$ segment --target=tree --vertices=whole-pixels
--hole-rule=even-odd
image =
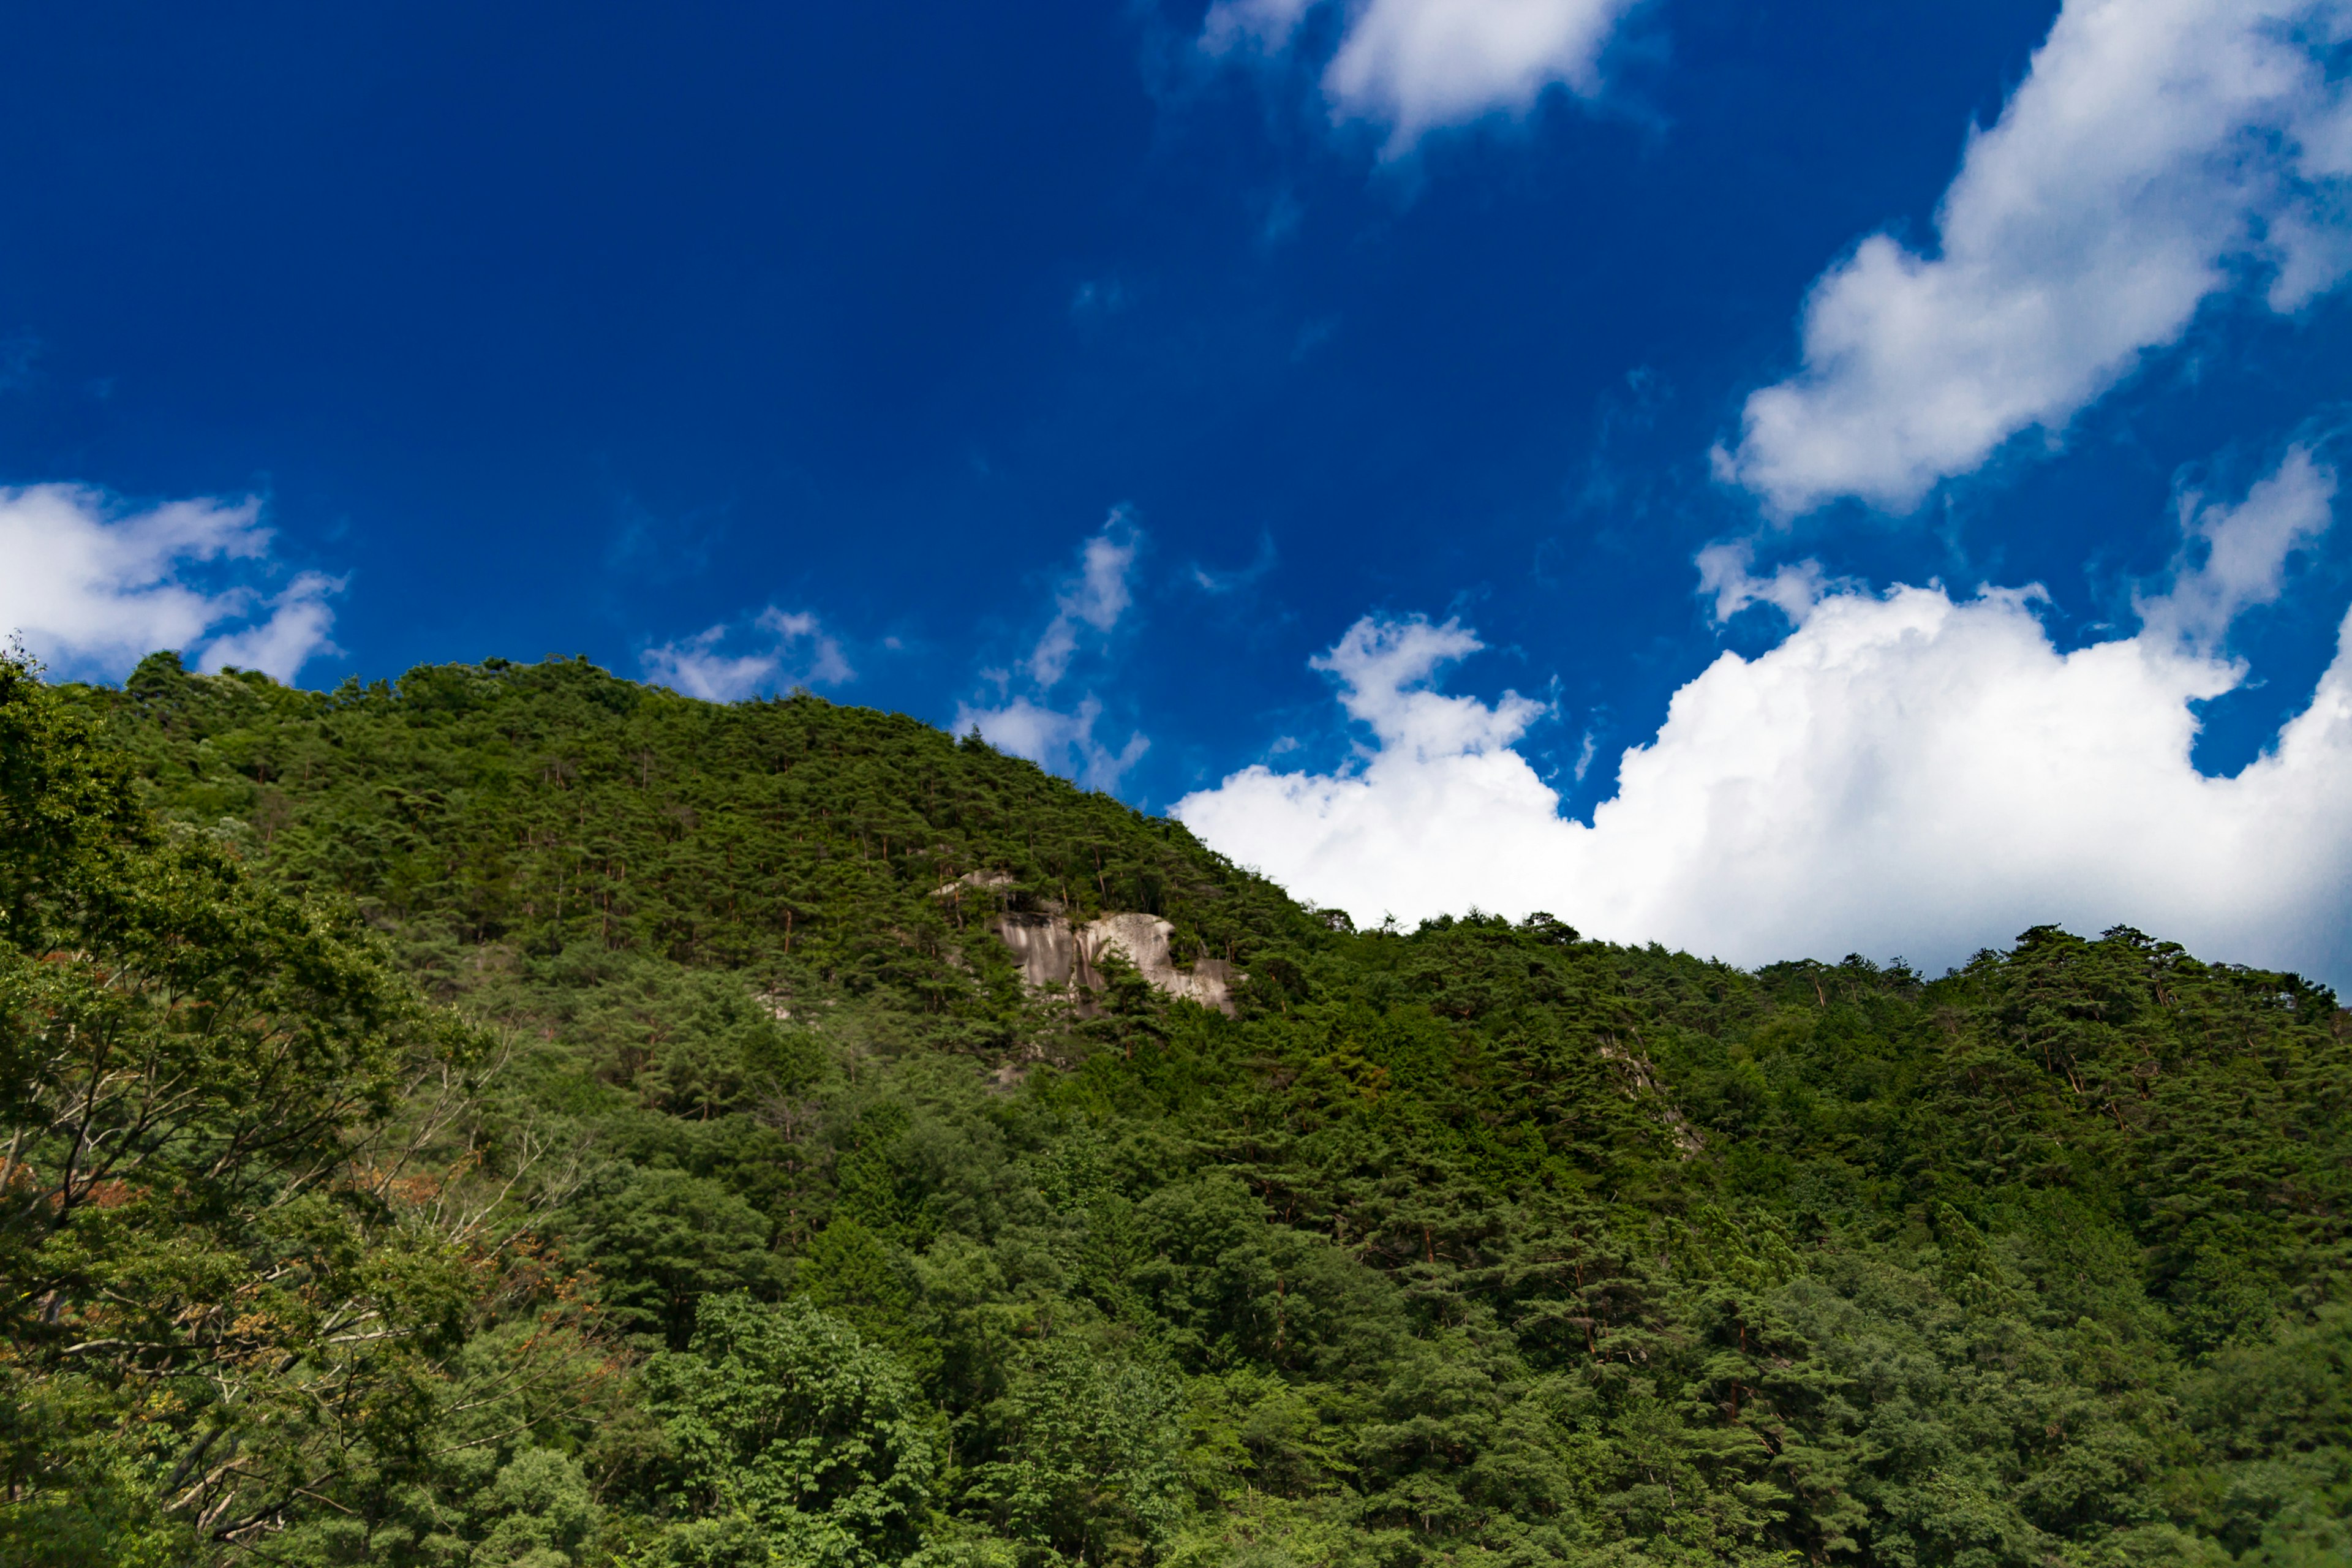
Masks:
[[[916,1391],[887,1356],[863,1342],[853,1330],[800,1300],[767,1304],[738,1293],[706,1299],[689,1351],[657,1353],[644,1368],[649,1407],[662,1420],[675,1456],[668,1491],[685,1518],[668,1542],[674,1561],[717,1554],[849,1568],[896,1561],[914,1548],[932,1495],[938,1449]]]
[[[38,1563],[92,1530],[171,1550],[251,1542],[331,1496],[355,1469],[417,1460],[446,1359],[500,1271],[499,1245],[413,1184],[419,1123],[393,1117],[419,1084],[461,1067],[483,1044],[476,1031],[424,1004],[342,909],[296,900],[253,876],[232,851],[199,837],[164,835],[139,805],[121,759],[19,660],[0,664],[0,1380],[14,1417],[0,1434],[0,1556]]]

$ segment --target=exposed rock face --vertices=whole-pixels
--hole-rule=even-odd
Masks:
[[[1100,967],[1107,954],[1116,952],[1159,992],[1234,1015],[1231,987],[1240,973],[1223,961],[1202,956],[1189,972],[1176,966],[1169,947],[1173,926],[1145,912],[1111,913],[1079,928],[1059,914],[1008,913],[997,916],[994,930],[1022,964],[1024,983],[1032,989],[1063,986],[1072,994],[1082,1016],[1097,1011],[1092,997],[1108,987]]]
[[[1171,923],[1145,913],[1124,912],[1106,915],[1077,932],[1079,952],[1091,969],[1104,952],[1118,950],[1152,986],[1165,994],[1233,1015],[1231,986],[1237,974],[1224,961],[1205,957],[1197,959],[1190,973],[1175,966],[1169,942],[1175,930]],[[1103,983],[1097,976],[1087,983],[1098,990]]]
[[[1038,913],[1004,913],[995,918],[994,930],[1021,964],[1024,984],[1031,989],[1070,984],[1076,965],[1076,939],[1070,923],[1064,916]]]
[[[1598,1052],[1604,1059],[1621,1064],[1629,1081],[1620,1087],[1629,1099],[1640,1092],[1657,1092],[1653,1066],[1645,1058],[1622,1047],[1612,1035],[1603,1036],[1598,1043]],[[1661,1099],[1658,1115],[1685,1162],[1703,1152],[1706,1140],[1697,1129],[1690,1124],[1679,1109]]]
[[[931,896],[935,898],[960,898],[967,889],[986,893],[1013,885],[1015,880],[1009,872],[982,869],[971,871],[934,889]]]

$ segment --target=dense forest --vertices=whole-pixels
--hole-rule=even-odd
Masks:
[[[1939,978],[1854,957],[1752,972],[1480,914],[1360,931],[1209,853],[1183,829],[912,721],[798,696],[718,707],[621,681],[581,661],[438,667],[320,694],[152,657],[120,689],[50,684],[19,658],[0,666],[0,1560],[12,1564],[857,1565],[1762,1564],[2344,1564],[2352,1553],[2352,1047],[2334,994],[2298,977],[2206,962],[2140,932],[2034,930]],[[1080,924],[1121,910],[1163,921],[1175,963],[1229,965],[1231,1011],[1177,999],[1113,952],[1087,984],[1035,985],[1000,936],[1008,918]]]

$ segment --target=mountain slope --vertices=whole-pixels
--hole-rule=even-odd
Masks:
[[[630,685],[579,663],[442,667],[321,695],[155,658],[118,691],[8,686],[22,821],[45,820],[58,756],[120,781],[101,832],[127,858],[91,885],[138,885],[153,856],[193,858],[428,997],[373,1108],[335,1124],[340,1173],[303,1178],[363,1221],[340,1245],[361,1269],[461,1282],[374,1308],[409,1391],[373,1423],[288,1433],[280,1468],[205,1458],[273,1427],[257,1405],[215,1395],[221,1346],[68,1352],[71,1326],[145,1290],[166,1318],[242,1287],[89,1267],[76,1249],[183,1234],[138,1183],[67,1221],[39,1206],[73,1140],[54,1115],[26,1146],[10,1242],[56,1281],[10,1331],[16,1397],[6,1522],[18,1542],[137,1536],[159,1559],[437,1563],[1692,1563],[2319,1562],[2348,1540],[2352,1057],[2333,996],[2291,977],[2210,965],[2133,931],[2090,941],[2043,929],[1938,981],[1853,959],[1754,973],[1478,916],[1362,934],[1295,903],[1166,824],[908,720],[798,698],[720,708]],[[1176,964],[1233,978],[1233,1016],[1175,998],[1112,948],[1072,991],[1027,984],[1003,931],[1123,913],[1163,921]],[[88,922],[16,942],[17,974],[120,941]],[[9,1115],[71,1100],[68,1078],[17,1052]],[[171,940],[265,968],[215,920]],[[9,1002],[17,1038],[47,1026],[29,990]]]

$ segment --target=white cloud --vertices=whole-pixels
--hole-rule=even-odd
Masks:
[[[1482,649],[1483,644],[1455,618],[1435,626],[1418,616],[1387,621],[1366,617],[1351,626],[1334,648],[1310,661],[1311,668],[1337,676],[1343,686],[1342,704],[1351,718],[1370,727],[1380,744],[1381,755],[1408,758],[1417,763],[1459,755],[1480,755],[1509,746],[1548,707],[1508,691],[1492,709],[1470,697],[1445,696],[1428,688],[1436,669]]]
[[[784,613],[770,605],[756,619],[755,625],[776,638],[785,656],[806,642],[796,679],[806,685],[831,685],[845,683],[855,679],[856,673],[847,661],[837,639],[824,633],[816,616],[808,612]]]
[[[1335,121],[1362,121],[1389,128],[1389,153],[1402,153],[1431,130],[1474,121],[1494,112],[1525,113],[1549,87],[1560,84],[1587,98],[1599,93],[1601,52],[1633,0],[1362,0],[1346,5],[1336,48],[1321,71],[1321,89]],[[1217,0],[1206,15],[1200,44],[1213,56],[1247,50],[1274,54],[1294,47],[1310,13],[1326,0]]]
[[[1704,547],[1696,557],[1702,593],[1714,597],[1714,616],[1719,624],[1752,604],[1767,604],[1780,609],[1792,622],[1800,620],[1832,586],[1816,561],[1780,565],[1769,579],[1751,575],[1755,551],[1751,542],[1725,542]]]
[[[994,709],[960,704],[951,730],[959,735],[977,730],[991,745],[1073,777],[1088,788],[1111,791],[1149,749],[1148,739],[1133,731],[1117,752],[1097,740],[1093,731],[1101,712],[1100,701],[1089,695],[1067,713],[1037,704],[1024,695]]]
[[[2164,595],[2137,600],[2147,637],[2168,638],[2192,651],[2210,654],[2242,611],[2277,599],[2288,556],[2315,542],[2329,526],[2336,476],[2314,459],[2307,447],[2292,447],[2274,472],[2252,486],[2237,507],[2212,506],[2194,493],[2182,498],[2181,519],[2185,547],[2174,565],[2171,585]],[[2193,547],[2201,547],[2201,561],[2191,562]]]
[[[816,616],[803,612],[786,613],[771,606],[753,618],[751,635],[766,634],[766,645],[731,653],[721,647],[736,634],[724,622],[688,638],[646,648],[640,657],[648,679],[689,697],[727,703],[782,687],[839,685],[856,678],[837,639],[824,632]]]
[[[329,638],[334,614],[327,600],[345,588],[345,580],[313,572],[299,574],[287,589],[271,600],[268,620],[213,640],[204,650],[200,668],[211,673],[231,666],[263,670],[281,681],[290,681],[295,671],[316,652],[339,652]]]
[[[2127,922],[2218,959],[2291,966],[2338,985],[2352,984],[2352,616],[2313,700],[2263,755],[2231,777],[2201,776],[2191,763],[2197,703],[2239,686],[2246,670],[2213,648],[2213,605],[2251,605],[2276,593],[2282,562],[2312,531],[2308,505],[2332,491],[2333,477],[2297,452],[2239,507],[2189,517],[2212,552],[2144,608],[2141,633],[2061,653],[2035,615],[2038,590],[1986,589],[1957,600],[1939,587],[1824,591],[1779,647],[1751,660],[1727,652],[1676,693],[1656,738],[1622,754],[1617,792],[1585,826],[1560,817],[1558,797],[1512,744],[1533,714],[1524,698],[1485,705],[1427,689],[1439,668],[1477,646],[1461,627],[1360,621],[1327,659],[1349,712],[1373,724],[1380,743],[1357,763],[1328,775],[1247,768],[1175,809],[1213,847],[1363,922],[1480,907],[1514,915],[1549,909],[1589,933],[1628,942],[1654,940],[1745,963],[1858,950],[1941,965],[2043,921],[2092,931]]]
[[[1078,569],[1056,586],[1055,614],[1029,654],[1012,668],[983,669],[983,679],[994,687],[994,701],[960,704],[951,729],[960,735],[976,729],[991,744],[1097,789],[1111,790],[1149,750],[1149,740],[1134,731],[1116,752],[1095,736],[1104,705],[1090,690],[1067,710],[1052,706],[1050,693],[1066,679],[1080,651],[1082,632],[1107,638],[1134,603],[1130,579],[1143,540],[1127,508],[1118,507],[1080,547]],[[1029,692],[1013,693],[1016,681],[1029,686]]]
[[[1139,551],[1139,539],[1124,508],[1114,510],[1099,531],[1083,543],[1080,572],[1064,583],[1056,596],[1056,613],[1024,665],[1041,689],[1051,689],[1066,672],[1076,649],[1081,626],[1108,635],[1132,602],[1128,578]]]
[[[327,637],[333,618],[326,598],[341,588],[341,581],[306,573],[268,603],[269,617],[247,626],[271,571],[271,531],[260,522],[260,501],[195,499],[131,510],[93,488],[53,484],[0,490],[0,632],[13,632],[59,674],[120,677],[147,653],[159,649],[198,650],[207,669],[234,663],[290,681],[308,658],[334,650]]]
[[[1737,452],[1717,452],[1718,470],[1790,515],[1849,495],[1895,511],[1914,508],[1939,479],[1973,470],[2008,438],[2038,427],[2054,441],[2074,415],[2132,372],[2147,352],[2178,341],[2203,301],[2246,277],[2265,279],[2270,307],[2290,312],[2341,280],[2352,265],[2345,177],[2352,173],[2352,107],[2326,59],[2352,29],[2352,8],[2339,0],[2069,0],[1994,128],[1973,135],[1937,214],[1938,252],[1926,257],[1879,233],[1818,280],[1803,310],[1801,373],[1748,398]]]

